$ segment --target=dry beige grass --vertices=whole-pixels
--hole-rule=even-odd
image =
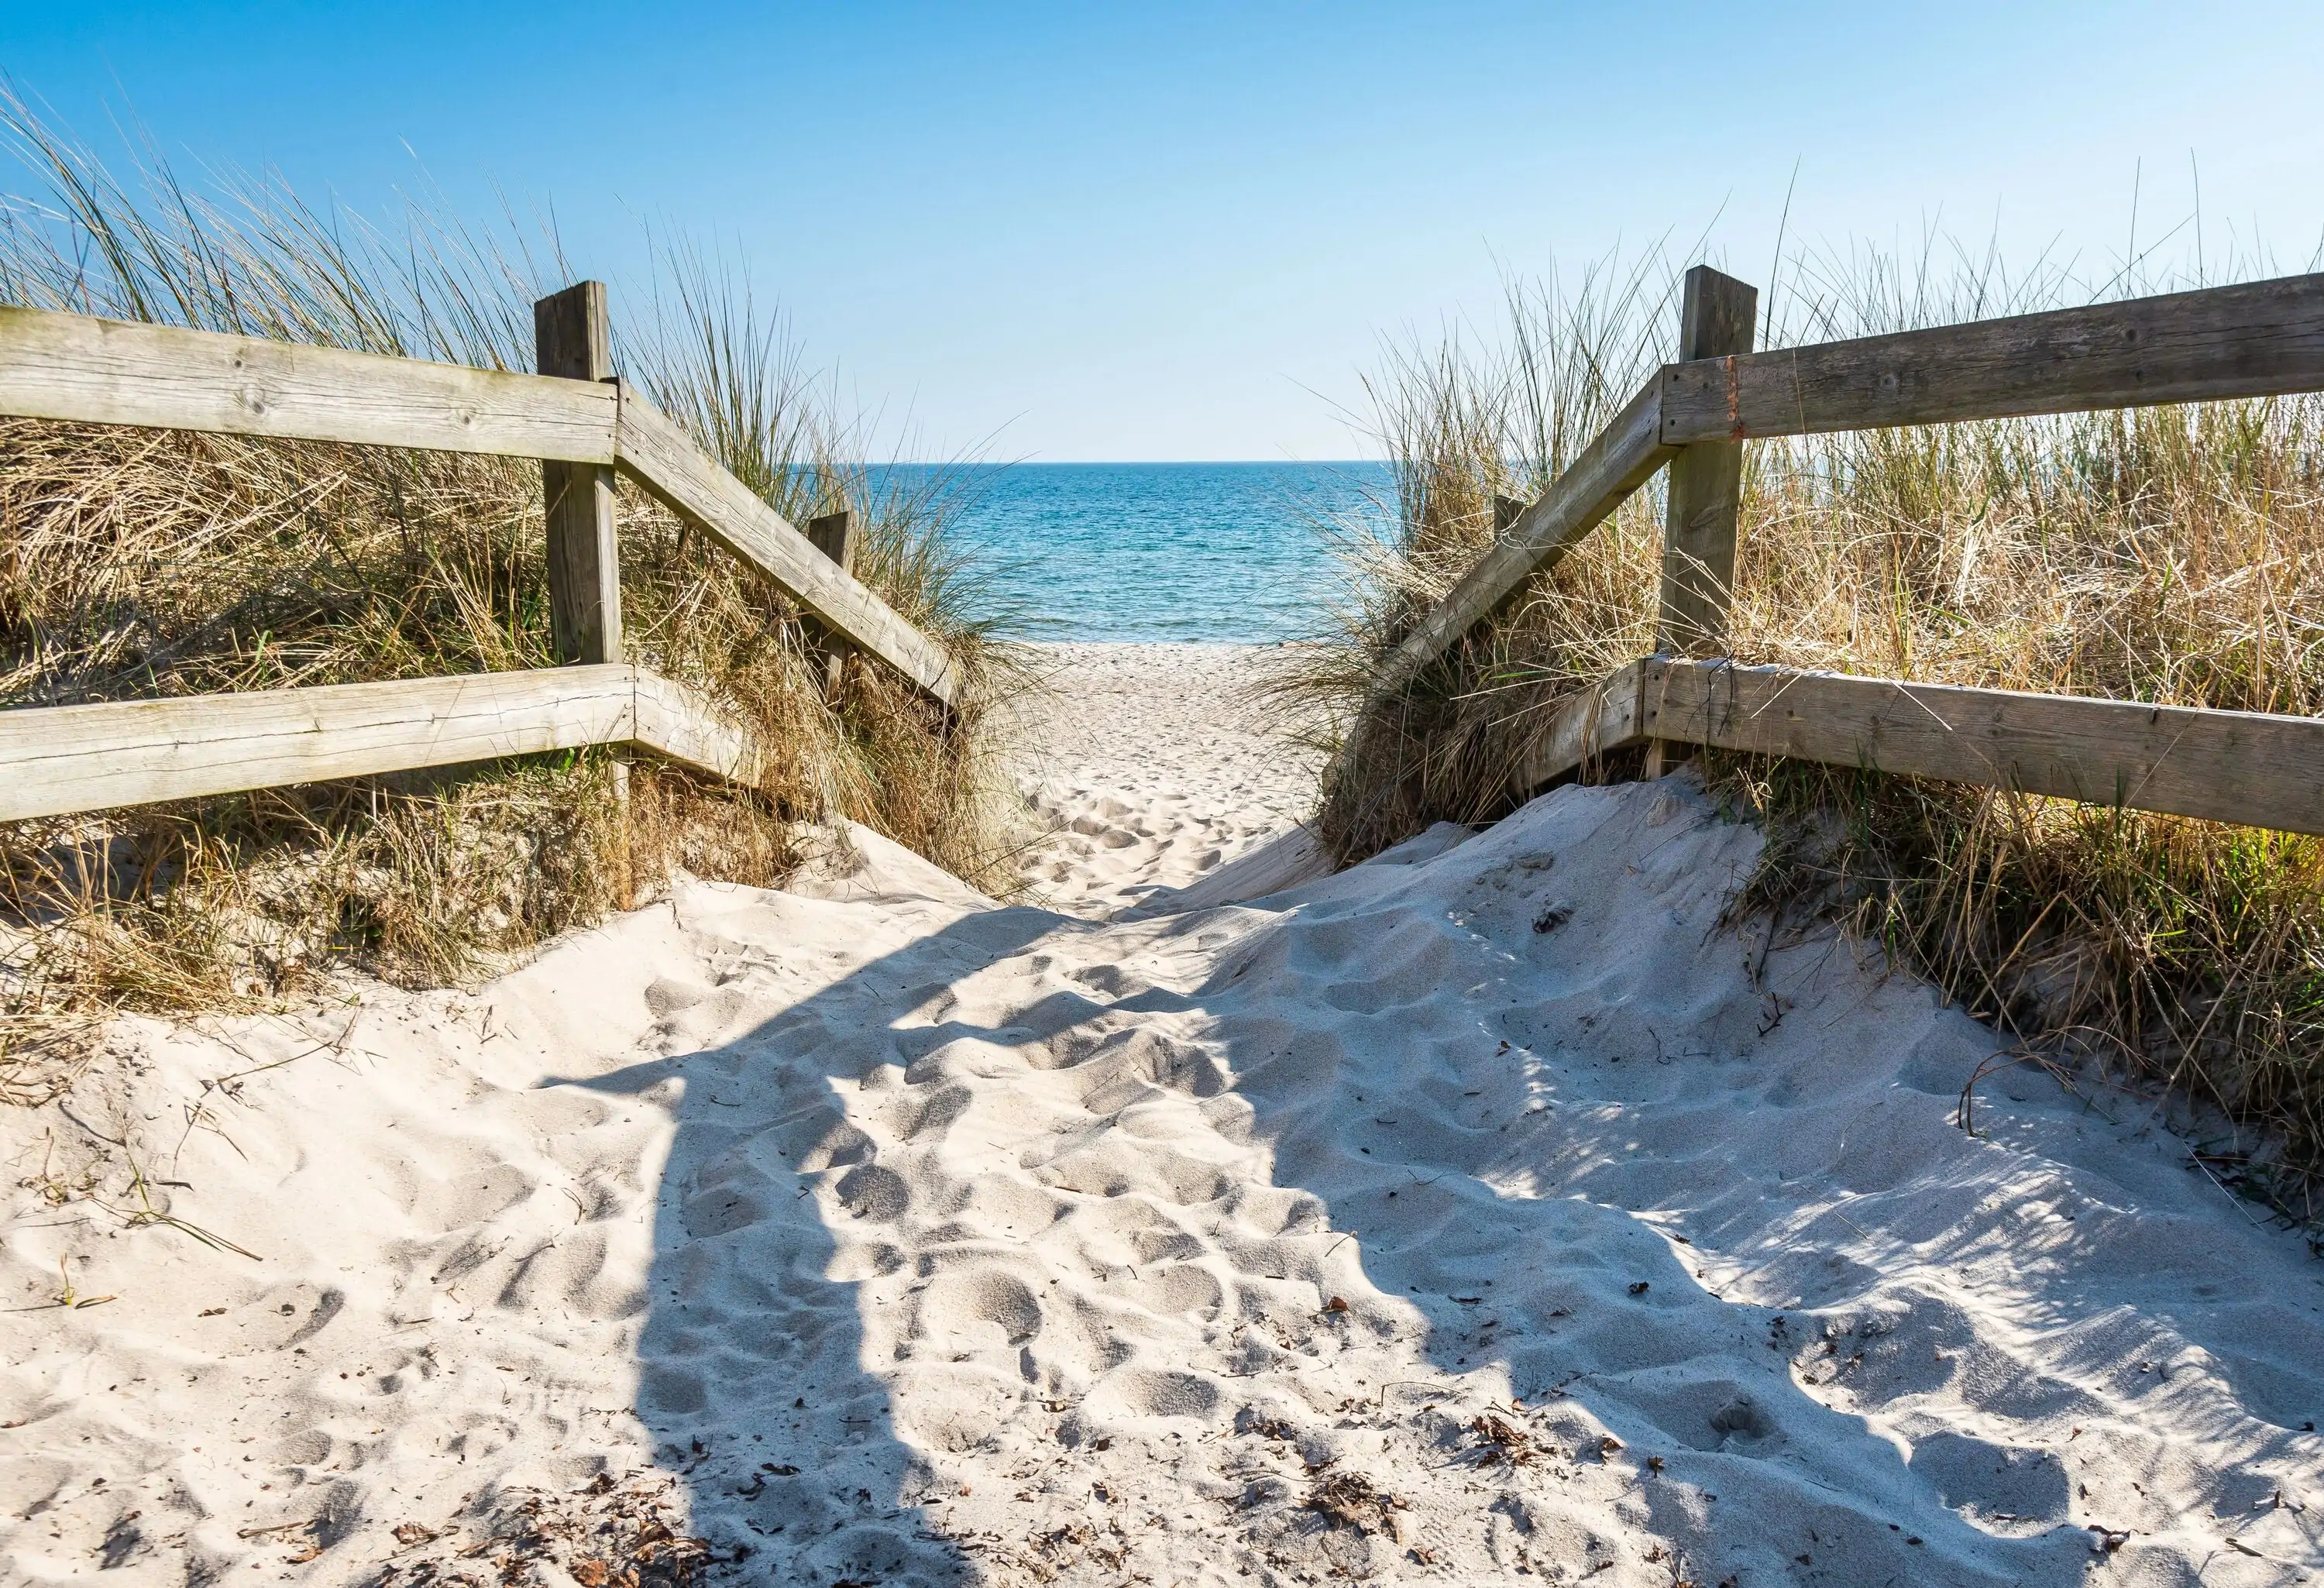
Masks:
[[[961,659],[971,683],[952,721],[879,668],[854,658],[829,697],[797,611],[778,591],[635,492],[621,497],[623,596],[631,655],[717,697],[774,751],[760,787],[743,793],[641,765],[622,821],[604,751],[0,827],[0,1069],[33,1092],[40,1056],[74,1053],[72,1015],[245,1006],[285,996],[324,965],[350,963],[408,984],[453,981],[650,891],[671,867],[763,883],[788,863],[793,823],[838,813],[869,824],[973,881],[1006,882],[1009,839],[990,713],[1017,679],[1005,650],[987,642],[975,572],[954,527],[963,498],[954,475],[867,470],[854,436],[742,285],[677,254],[650,317],[617,326],[618,359],[724,463],[793,520],[846,506],[859,516],[858,575]],[[513,460],[0,420],[0,705],[30,706],[529,668],[550,661],[539,466]],[[0,300],[502,367],[530,366],[531,300],[567,274],[553,257],[540,270],[420,214],[393,240],[353,233],[272,184],[195,198],[158,168],[130,188],[16,102],[0,99],[0,133],[38,191],[0,206]]]
[[[1753,446],[1748,456],[1731,651],[1739,660],[1945,682],[2311,715],[2324,704],[2324,401],[2304,398],[1856,434]],[[1720,757],[1705,771],[1768,825],[1772,845],[1745,903],[1794,924],[1836,919],[2043,1051],[2074,1048],[2217,1105],[2227,1118],[2210,1167],[2308,1217],[2324,1152],[2324,849],[2315,839],[1818,768]],[[1573,293],[1514,297],[1509,349],[1397,356],[1373,391],[1399,485],[1393,542],[1350,536],[1351,578],[1340,627],[1301,688],[1350,711],[1379,660],[1489,540],[1493,494],[1534,495],[1655,362],[1674,304],[1645,290],[1646,273],[1600,271]],[[1433,820],[1484,821],[1506,811],[1517,752],[1549,706],[1652,646],[1661,501],[1646,492],[1391,709],[1368,755],[1327,789],[1320,823],[1343,859],[1374,852]],[[2045,306],[2075,298],[2059,278],[1996,295],[1985,276],[1918,280],[1877,258],[1800,279],[1854,284],[1790,303],[1802,331],[1762,339],[1770,346]],[[1650,261],[1657,284],[1679,273]]]

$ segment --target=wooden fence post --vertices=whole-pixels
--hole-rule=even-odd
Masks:
[[[595,465],[542,461],[553,647],[560,660],[567,664],[617,663],[624,659],[616,527],[614,470]],[[583,281],[535,302],[536,364],[539,374],[603,383],[613,377],[606,288],[601,282]],[[628,909],[635,902],[636,881],[630,845],[630,758],[625,747],[612,751],[612,789],[619,817],[619,907]]]
[[[809,519],[804,527],[806,535],[814,547],[852,577],[857,541],[853,514],[849,509]],[[844,679],[847,646],[827,632],[816,634],[817,626],[809,620],[809,632],[825,654],[825,688],[826,696],[835,696]]]
[[[809,519],[805,527],[807,536],[816,548],[847,573],[853,575],[856,541],[853,511],[843,511]]]
[[[1715,440],[1687,445],[1670,463],[1656,639],[1658,653],[1711,657],[1725,651],[1735,572],[1742,451],[1739,440]],[[1749,353],[1754,344],[1757,289],[1702,264],[1691,268],[1684,277],[1679,362]],[[1646,747],[1643,774],[1651,779],[1664,774],[1667,756],[1692,754],[1692,747],[1654,740]]]
[[[1742,448],[1737,439],[1688,444],[1670,465],[1656,645],[1665,653],[1700,656],[1721,655],[1726,648],[1736,558]],[[1706,266],[1690,268],[1684,279],[1682,331],[1677,356],[1682,362],[1749,353],[1753,347],[1757,304],[1756,288]]]
[[[594,465],[546,461],[542,465],[547,523],[548,565],[554,647],[566,663],[610,663],[622,660],[622,614],[615,528],[613,470]],[[586,280],[535,303],[537,370],[540,374],[604,383],[613,375],[605,286]]]

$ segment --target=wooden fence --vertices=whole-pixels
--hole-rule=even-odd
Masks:
[[[0,712],[0,821],[603,744],[634,744],[704,771],[749,783],[761,767],[761,746],[699,693],[623,661],[613,477],[622,474],[787,593],[809,618],[821,645],[874,657],[947,707],[960,682],[951,657],[852,577],[845,515],[816,521],[805,536],[706,455],[612,369],[604,287],[583,282],[535,305],[539,374],[523,374],[23,309],[0,308],[0,415],[542,459],[549,575],[556,651],[567,666],[528,671]]]
[[[1399,694],[1667,465],[1670,470],[1655,654],[1628,665],[1555,710],[1532,736],[1511,793],[1518,799],[1615,751],[1646,746],[1650,770],[1666,747],[1738,750],[2315,834],[2324,832],[2324,720],[1909,682],[1737,664],[1723,660],[1735,565],[1742,444],[1750,439],[2324,391],[2324,273],[1775,351],[1752,351],[1756,289],[1703,266],[1685,277],[1680,362],[1663,367],[1535,503],[1509,515],[1492,546],[1390,657],[1342,756],[1354,756]]]

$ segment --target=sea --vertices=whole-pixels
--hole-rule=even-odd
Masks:
[[[1384,463],[1021,464],[973,466],[952,471],[967,501],[958,525],[982,563],[988,608],[1001,614],[1000,633],[1025,640],[1267,643],[1316,634],[1339,574],[1327,526],[1384,529],[1388,471]]]

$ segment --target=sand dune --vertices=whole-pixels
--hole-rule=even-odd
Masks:
[[[602,1583],[644,1554],[645,1574],[779,1583],[1469,1582],[2280,1584],[2324,1570],[2324,1262],[2210,1183],[2144,1104],[2006,1066],[1980,1085],[1972,1136],[1956,1113],[1992,1035],[1828,941],[1762,952],[1718,921],[1758,841],[1686,782],[1553,792],[1484,834],[1443,829],[1359,869],[1235,902],[1222,896],[1312,872],[1290,817],[1202,789],[1136,789],[1105,766],[1052,771],[1056,813],[1111,797],[1153,830],[1142,872],[1061,850],[1078,913],[993,904],[860,829],[782,891],[694,883],[473,993],[392,994],[294,1020],[124,1024],[122,1051],[60,1106],[0,1116],[14,1191],[0,1279],[14,1306],[0,1384],[0,1577]],[[140,1199],[256,1257],[140,1218]],[[60,1257],[78,1296],[104,1305],[57,1308]]]

